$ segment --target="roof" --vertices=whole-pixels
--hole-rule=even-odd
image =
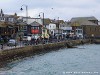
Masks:
[[[13,15],[4,14],[2,9],[1,8],[0,14],[2,14],[4,18],[9,18],[7,17],[14,18],[19,18],[19,15],[18,17],[16,13]]]
[[[10,18],[19,18],[19,16],[12,15],[4,14],[5,15],[2,17],[7,18],[9,17]]]
[[[6,27],[6,25],[4,25],[0,24],[0,27]]]
[[[89,17],[76,17],[71,19],[70,21],[73,22],[79,20],[98,20],[93,16]]]
[[[41,24],[35,21],[30,24],[32,26],[40,26]]]
[[[45,18],[44,21],[44,25],[49,25],[51,22],[52,21],[48,18]],[[42,20],[43,20],[43,19],[42,18]]]
[[[16,25],[12,22],[6,22],[0,21],[0,27],[3,27],[12,26]]]
[[[73,22],[71,22],[72,27],[73,26],[77,26],[76,25],[78,26],[83,25],[98,25],[90,21],[83,19],[81,19]]]
[[[67,27],[71,27],[72,26],[68,23],[70,22],[66,22],[64,23]]]
[[[40,18],[35,18],[28,16],[30,17],[19,16],[23,18],[23,19],[27,19],[25,18],[30,19],[42,19]]]
[[[27,23],[23,22],[18,22],[17,25],[27,25]]]
[[[60,23],[58,24],[63,23],[61,24],[65,23],[64,20],[55,20],[55,23]]]
[[[7,23],[6,25],[5,22],[0,22],[0,27],[7,27]]]
[[[64,20],[58,20],[59,23],[64,23]]]

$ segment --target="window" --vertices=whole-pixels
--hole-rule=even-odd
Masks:
[[[0,20],[5,20],[5,18],[0,18]]]
[[[30,28],[32,29],[39,29],[39,27],[35,26],[33,27]]]
[[[23,30],[26,31],[27,30],[27,26],[23,26]]]
[[[34,27],[34,29],[37,29],[37,27]]]
[[[82,33],[82,30],[78,30],[78,33]]]

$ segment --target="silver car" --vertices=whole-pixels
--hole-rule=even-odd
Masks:
[[[7,46],[16,46],[17,45],[17,41],[14,39],[10,39],[7,44]]]

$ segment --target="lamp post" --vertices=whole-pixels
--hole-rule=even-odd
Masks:
[[[26,10],[26,25],[28,22],[28,18],[27,20],[28,16],[28,6],[24,4],[21,6],[20,10],[22,11],[24,9],[22,7],[25,6]],[[21,45],[21,40],[22,42],[21,38],[21,34],[20,37],[20,47]],[[21,28],[20,31],[21,33]],[[23,33],[24,33],[24,32],[23,31]]]
[[[57,39],[58,41],[60,37],[59,30],[59,16],[58,19],[58,39]]]
[[[43,24],[44,26],[44,13],[42,12],[40,12],[39,15],[40,18],[40,13],[42,13],[43,15]],[[46,25],[45,26],[46,28]]]
[[[43,38],[42,43],[44,43],[44,39],[45,35],[44,37],[45,32],[43,28],[42,30],[43,34],[42,32]],[[40,12],[39,15],[40,18],[40,13],[42,13],[43,15],[43,25],[44,27],[44,13],[42,12]],[[46,28],[46,25],[45,26]]]
[[[59,33],[59,16],[58,18],[58,35]]]
[[[27,20],[28,14],[28,6],[24,4],[21,6],[20,10],[22,11],[24,9],[22,7],[25,6],[26,8],[26,23],[29,21]]]

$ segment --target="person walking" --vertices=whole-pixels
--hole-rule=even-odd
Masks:
[[[1,49],[3,50],[4,39],[1,39],[0,43],[1,45]]]
[[[3,44],[1,44],[1,48],[3,51]]]

